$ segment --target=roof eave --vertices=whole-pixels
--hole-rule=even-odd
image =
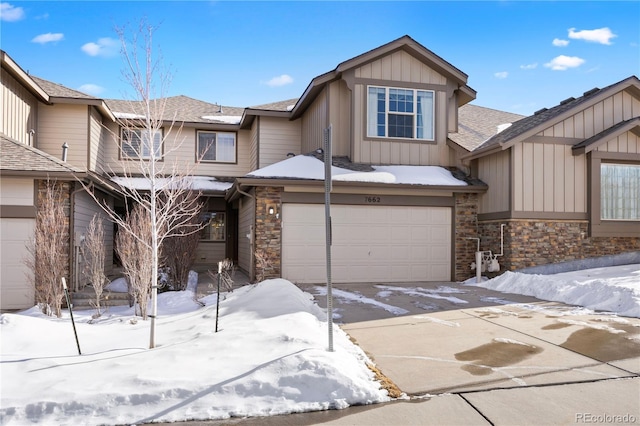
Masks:
[[[2,65],[6,70],[41,101],[45,103],[50,103],[50,98],[48,94],[30,77],[28,73],[23,70],[4,50],[0,50],[0,61]]]

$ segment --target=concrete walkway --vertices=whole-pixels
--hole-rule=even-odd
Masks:
[[[188,424],[297,425],[325,424],[340,425],[560,425],[596,423],[603,424],[640,424],[640,319],[588,313],[584,310],[558,303],[540,301],[530,297],[500,293],[454,283],[412,283],[382,287],[371,285],[337,285],[335,295],[343,291],[362,296],[362,301],[341,297],[334,298],[336,322],[362,347],[380,370],[406,394],[407,398],[388,403],[329,411],[263,418],[235,419],[219,422],[192,422]],[[314,294],[319,305],[325,307],[326,299],[317,286],[303,286],[304,290]],[[391,306],[408,312],[401,315]]]

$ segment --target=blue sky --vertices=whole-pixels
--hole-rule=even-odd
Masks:
[[[543,107],[550,107],[571,96],[577,97],[595,87],[603,87],[633,75],[640,76],[640,2],[514,1],[474,1],[348,2],[140,1],[72,1],[4,1],[0,10],[0,46],[24,69],[34,75],[103,98],[122,98],[132,90],[122,77],[123,64],[115,27],[128,26],[131,35],[142,18],[159,27],[154,36],[155,53],[162,52],[163,64],[170,68],[173,78],[168,95],[184,95],[209,102],[241,107],[256,105],[299,97],[313,78],[335,68],[339,63],[407,34],[468,75],[468,84],[479,93],[473,104],[528,115]]]

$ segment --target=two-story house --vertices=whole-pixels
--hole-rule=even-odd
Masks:
[[[604,179],[593,174],[604,164],[624,164],[622,182],[638,181],[640,96],[637,77],[615,84],[583,102],[576,100],[527,118],[470,104],[476,92],[467,85],[467,75],[406,35],[345,62],[313,79],[299,99],[248,108],[225,107],[182,96],[167,98],[165,146],[158,146],[166,164],[182,164],[192,170],[206,203],[204,225],[196,255],[196,269],[204,270],[229,257],[251,277],[282,277],[301,284],[325,282],[325,137],[330,137],[333,175],[331,198],[333,282],[390,282],[463,280],[474,274],[470,269],[477,246],[503,255],[499,263],[510,269],[640,249],[640,210],[627,209],[624,218],[599,215]],[[101,189],[105,199],[116,207],[124,204],[112,189],[118,185],[141,184],[121,178],[130,156],[130,145],[141,138],[135,131],[124,130],[118,122],[136,113],[130,101],[97,99],[27,74],[3,52],[3,102],[2,151],[0,174],[2,178],[2,309],[28,307],[33,299],[17,260],[19,247],[27,240],[37,204],[37,188],[47,176],[69,182],[69,274],[81,285],[81,258],[75,250],[90,218],[100,208],[84,193],[76,178]],[[5,146],[19,153],[15,160],[7,161]],[[61,145],[69,146],[66,161],[61,161]],[[9,247],[17,253],[10,259],[4,255]],[[607,189],[607,199],[622,197]],[[175,119],[181,131],[168,124]],[[639,202],[637,194],[625,197]],[[553,172],[553,182],[543,177]]]

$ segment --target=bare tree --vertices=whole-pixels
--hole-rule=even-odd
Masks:
[[[150,243],[152,238],[151,224],[147,210],[142,205],[135,205],[125,219],[127,229],[120,229],[116,235],[116,250],[121,260],[124,274],[127,280],[129,290],[140,310],[139,314],[145,321],[148,316],[148,305],[154,277],[152,266],[153,256]]]
[[[169,283],[173,290],[184,290],[187,288],[189,273],[195,261],[196,251],[200,237],[199,233],[193,232],[194,227],[200,227],[201,221],[197,213],[189,219],[188,226],[181,227],[176,230],[173,235],[165,239],[161,247],[163,264],[168,269]],[[183,196],[191,198],[193,203],[197,205],[198,201],[194,193],[188,193]]]
[[[90,282],[95,294],[95,299],[92,304],[96,310],[96,314],[98,317],[102,314],[101,309],[101,302],[105,284],[107,283],[107,278],[104,273],[105,267],[105,260],[104,229],[102,217],[95,213],[86,231],[85,238],[81,248],[84,261],[84,270],[85,276]]]
[[[67,250],[69,238],[68,229],[68,223],[64,209],[64,190],[62,184],[47,180],[39,191],[38,206],[36,216],[34,237],[30,241],[27,246],[30,255],[24,262],[32,273],[28,276],[33,280],[35,291],[35,300],[41,311],[47,315],[61,316],[61,309],[64,292],[61,280],[67,270],[68,264],[68,258],[65,254]]]
[[[146,212],[150,229],[150,238],[132,226],[130,222],[118,215],[114,208],[100,201],[89,185],[84,187],[118,226],[120,231],[128,234],[150,250],[151,283],[151,311],[150,348],[155,348],[155,328],[157,313],[158,272],[161,246],[164,241],[178,232],[182,235],[198,232],[201,225],[192,219],[200,212],[200,205],[192,201],[200,195],[193,188],[192,172],[196,165],[172,163],[164,160],[180,148],[183,140],[181,136],[182,126],[176,123],[176,115],[168,116],[166,111],[167,99],[164,95],[171,81],[170,74],[165,71],[160,60],[153,53],[153,34],[157,29],[143,20],[138,30],[129,39],[124,28],[116,28],[121,41],[123,59],[125,64],[124,76],[133,90],[135,97],[128,102],[129,110],[127,114],[119,116],[118,121],[122,134],[111,134],[119,146],[123,157],[121,177],[118,191],[122,197]],[[184,197],[186,192],[194,192],[193,197]],[[117,175],[111,170],[106,170],[110,175]],[[133,180],[144,185],[132,184]]]

